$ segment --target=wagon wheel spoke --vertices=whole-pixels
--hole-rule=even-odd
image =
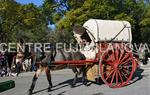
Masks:
[[[126,59],[130,57],[130,55],[129,54],[125,54],[124,58],[121,60],[120,59],[120,63],[121,63]]]
[[[112,50],[112,56],[114,59],[115,60],[116,59],[115,52],[114,51],[116,50]]]
[[[113,72],[114,74],[114,70],[112,70],[107,77],[106,80],[108,80],[112,74]]]
[[[113,69],[109,70],[107,70],[101,74],[103,74],[103,75],[107,74],[107,73],[112,71]]]
[[[129,61],[119,64],[122,66],[120,68],[124,70],[124,69],[128,70],[132,70],[132,66],[133,68],[132,63],[132,58],[130,59],[127,60]]]
[[[109,51],[108,53],[109,57],[108,59],[113,61],[114,60],[113,51]]]
[[[130,71],[131,73],[132,69],[132,64],[131,64],[127,66],[124,66],[123,69],[125,71]]]
[[[124,82],[121,74],[120,71],[117,71],[119,76],[122,83]]]
[[[114,51],[116,56],[115,59],[116,60],[120,59],[118,58],[119,56],[119,51],[121,50],[115,49]]]
[[[127,70],[128,70],[132,69],[132,65],[125,65],[123,68]]]
[[[111,52],[113,53],[112,56],[114,59],[115,61],[116,59],[115,49]]]
[[[107,73],[107,71],[106,71],[102,73],[103,75]]]
[[[127,63],[128,65],[128,62],[132,61],[132,58],[128,58],[127,60],[121,62],[120,64],[126,65]]]
[[[119,54],[117,50],[115,49],[116,50],[111,50],[111,54],[108,54],[112,57],[109,58],[114,61],[115,60],[116,60],[118,56],[117,55]]]
[[[109,64],[108,65],[104,65],[103,63],[102,74],[103,75],[107,74],[107,73],[112,71],[113,70]],[[104,70],[105,70],[105,71],[104,72]]]
[[[120,71],[123,76],[127,79],[129,78],[121,71]]]
[[[120,51],[120,56],[118,60],[121,61],[121,60],[124,56],[125,53],[124,50],[122,51]]]
[[[118,71],[116,71],[116,84],[118,84]]]
[[[116,72],[113,72],[113,76],[112,77],[110,85],[111,84],[112,86],[112,82],[113,83]]]
[[[106,60],[111,59],[110,56],[111,58],[111,53],[113,53],[109,51],[107,52],[103,55],[103,59],[108,59]]]
[[[129,71],[125,69],[122,69],[122,71],[123,71],[127,74],[129,74]]]

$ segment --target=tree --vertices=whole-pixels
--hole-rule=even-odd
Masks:
[[[121,0],[120,2],[116,3],[115,4],[119,6],[119,4],[122,5],[118,8],[117,12],[118,10],[118,12],[114,18],[120,20],[126,20],[130,22],[132,27],[133,42],[140,43],[142,40],[140,28],[141,28],[140,24],[139,24],[142,19],[143,16],[145,12],[145,8],[146,6],[144,2],[144,0]]]
[[[142,18],[141,23],[140,21],[141,29],[140,28],[141,33],[143,42],[147,42],[150,43],[150,4],[149,7],[148,5],[145,13],[143,17]]]
[[[150,19],[149,14],[150,4],[148,0],[44,0],[44,2],[42,6],[38,7],[31,3],[29,4],[23,5],[19,4],[13,0],[1,0],[0,3],[0,36],[2,41],[14,41],[18,38],[23,37],[28,41],[35,41],[33,42],[45,41],[54,39],[57,41],[62,41],[62,37],[64,37],[64,41],[71,42],[73,38],[72,29],[73,25],[83,25],[83,23],[89,19],[93,18],[94,19],[99,19],[122,20],[126,20],[130,22],[132,26],[133,41],[138,43],[142,41],[149,41],[149,25],[150,27],[149,20]],[[54,24],[56,27],[55,32],[49,32],[52,30],[47,26],[50,24]]]
[[[4,41],[6,41],[10,32],[8,31],[11,31],[15,26],[14,20],[13,22],[12,19],[13,21],[12,16],[13,18],[16,14],[16,11],[18,7],[18,5],[15,1],[11,0],[1,0],[0,3],[0,11],[1,25],[0,24],[1,28],[0,27],[1,32],[0,30],[1,35],[0,36],[1,36],[1,40]]]
[[[48,34],[47,31],[48,28],[47,27],[48,23],[43,14],[42,8],[38,7],[31,3],[26,5],[23,5],[19,4],[13,0],[2,0],[0,3],[0,16],[2,21],[1,26],[1,37],[6,39],[2,41],[16,41],[16,39],[24,37],[23,38],[27,41],[39,41],[37,42],[41,41],[42,38],[46,38],[44,36]]]
[[[83,25],[83,23],[89,19],[93,18],[96,19],[101,19],[122,20],[126,20],[130,22],[132,26],[133,42],[137,42],[138,43],[142,41],[141,28],[142,27],[140,23],[141,22],[146,11],[146,6],[150,5],[148,4],[150,3],[146,3],[145,0],[52,0],[56,2],[53,4],[58,6],[53,9],[55,9],[52,17],[54,18],[52,19],[56,26],[57,30],[66,29],[67,31],[71,31],[73,26],[77,24],[79,25]]]
[[[84,22],[91,18],[107,19],[110,19],[111,17],[111,15],[114,10],[115,9],[111,6],[109,4],[107,1],[108,0],[100,0],[102,1],[96,0],[72,0],[72,2],[68,2],[68,5],[73,5],[76,3],[80,3],[78,2],[82,1],[78,6],[72,8],[71,6],[69,7],[73,9],[71,9],[68,11],[66,13],[61,20],[56,23],[58,29],[60,29],[64,28],[70,30],[71,30],[72,27],[76,24],[82,25]]]

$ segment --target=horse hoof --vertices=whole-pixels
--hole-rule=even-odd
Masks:
[[[50,84],[48,88],[48,92],[50,92],[52,87],[54,86],[51,84]]]
[[[88,80],[83,80],[82,83],[84,83],[82,84],[86,86],[88,82],[86,81]]]
[[[30,89],[28,92],[28,95],[32,95],[32,91]]]
[[[83,82],[83,86],[84,84],[86,87],[87,83],[88,82]]]
[[[48,91],[46,92],[50,92],[52,87],[48,87]]]
[[[73,88],[75,87],[75,84],[71,84],[70,87]]]

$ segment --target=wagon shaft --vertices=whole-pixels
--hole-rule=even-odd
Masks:
[[[96,60],[68,60],[66,61],[57,61],[53,63],[58,64],[71,64],[69,65],[73,64],[77,64],[77,65],[89,63],[96,63],[100,61]]]

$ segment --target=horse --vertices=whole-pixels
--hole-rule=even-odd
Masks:
[[[50,71],[53,67],[53,65],[57,65],[54,63],[58,61],[75,60],[85,60],[85,56],[79,51],[74,52],[74,49],[73,49],[70,51],[66,51],[62,49],[55,49],[54,44],[50,50],[50,52],[43,52],[43,50],[42,48],[42,52],[34,52],[30,53],[34,56],[34,59],[36,59],[36,64],[38,64],[37,70],[34,75],[32,81],[32,83],[29,90],[28,91],[28,95],[32,95],[32,93],[34,89],[36,82],[40,74],[44,69],[47,77],[47,79],[49,83],[48,91],[51,91],[52,86],[51,75]],[[81,66],[70,66],[69,69],[70,67],[75,74],[75,76],[71,85],[71,87],[74,87],[76,83],[78,75],[82,72],[83,76],[82,77],[82,81],[85,86],[87,83],[86,77],[86,73],[89,67],[85,65]],[[66,68],[68,66],[64,64],[59,66],[62,68]],[[80,68],[80,71],[77,70],[77,68]],[[59,67],[58,64],[57,66]]]

